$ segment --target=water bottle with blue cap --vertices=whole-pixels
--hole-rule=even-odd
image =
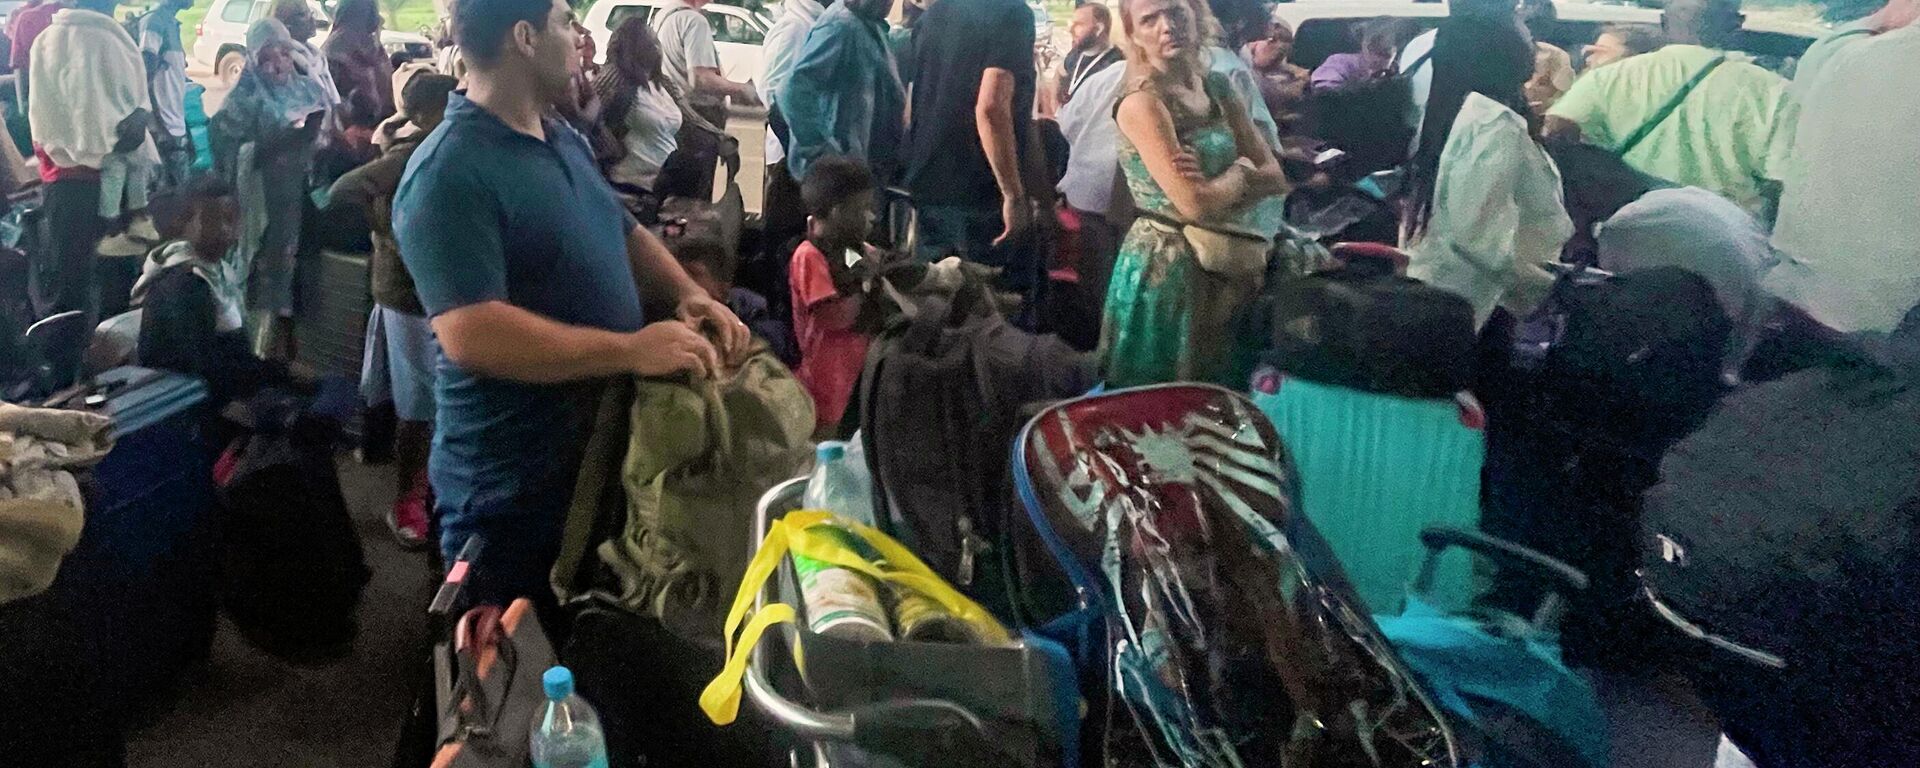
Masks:
[[[588,703],[574,692],[574,677],[566,666],[554,666],[544,673],[542,680],[547,700],[537,713],[531,731],[530,753],[533,768],[608,768],[609,764],[603,732],[596,712]]]

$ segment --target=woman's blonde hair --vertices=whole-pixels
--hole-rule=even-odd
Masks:
[[[1196,41],[1201,48],[1219,45],[1224,36],[1223,28],[1213,13],[1206,0],[1182,0],[1193,14],[1196,31]],[[1144,63],[1141,58],[1142,54],[1131,40],[1135,22],[1131,5],[1140,0],[1116,0],[1119,23],[1115,24],[1111,33],[1115,45],[1120,48],[1129,63]],[[1197,48],[1195,55],[1199,55]]]

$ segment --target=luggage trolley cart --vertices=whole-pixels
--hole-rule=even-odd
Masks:
[[[802,745],[792,752],[792,765],[820,768],[974,766],[1077,766],[1078,699],[1065,650],[1033,637],[1002,647],[906,642],[853,642],[808,631],[791,564],[785,563],[755,598],[756,609],[777,601],[793,604],[800,616],[795,624],[785,626],[778,641],[769,633],[752,651],[744,682],[745,697]],[[805,477],[779,484],[763,496],[756,509],[753,547],[757,550],[774,521],[801,507]],[[806,671],[781,661],[795,646],[803,650]]]

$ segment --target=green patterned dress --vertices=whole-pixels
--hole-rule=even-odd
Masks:
[[[1258,280],[1228,279],[1201,269],[1183,235],[1144,215],[1131,226],[1120,248],[1106,299],[1099,354],[1109,387],[1124,387],[1176,381],[1201,381],[1243,390],[1263,340],[1257,332],[1249,332],[1244,312],[1259,288]],[[1207,114],[1186,114],[1179,103],[1170,104],[1178,142],[1194,154],[1209,178],[1225,172],[1239,156],[1236,139],[1222,106],[1231,91],[1225,77],[1210,73],[1203,82],[1211,107]],[[1148,172],[1139,152],[1122,132],[1119,139],[1121,167],[1136,209],[1165,219],[1183,218]],[[1249,231],[1271,233],[1281,229],[1280,199],[1276,197],[1255,202],[1216,222]]]

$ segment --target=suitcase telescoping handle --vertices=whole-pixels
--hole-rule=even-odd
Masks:
[[[1428,551],[1414,585],[1415,591],[1424,593],[1430,590],[1437,576],[1440,555],[1450,548],[1460,548],[1482,556],[1504,567],[1517,568],[1549,581],[1546,594],[1531,620],[1533,628],[1540,631],[1550,630],[1556,625],[1565,609],[1563,592],[1581,592],[1589,587],[1589,579],[1583,572],[1562,561],[1521,545],[1477,532],[1448,526],[1431,526],[1420,532],[1421,541]]]

